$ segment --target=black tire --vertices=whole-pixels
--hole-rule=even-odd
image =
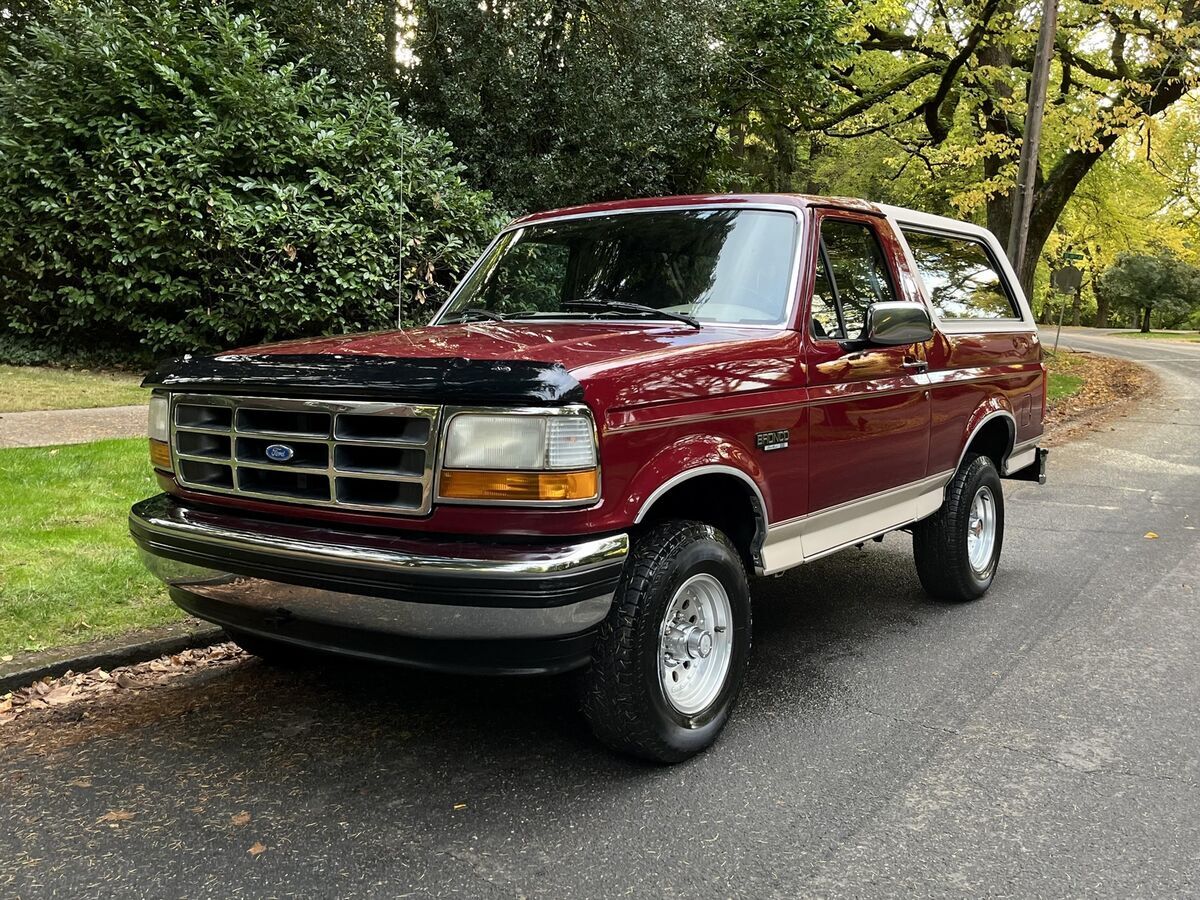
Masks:
[[[670,763],[682,761],[710,746],[726,724],[741,687],[751,644],[751,614],[747,576],[739,554],[725,535],[705,523],[674,521],[655,526],[637,539],[623,572],[609,616],[599,628],[591,666],[582,677],[582,710],[597,738],[615,750],[657,762]],[[718,581],[729,598],[731,643],[730,666],[718,693],[706,707],[690,715],[680,713],[666,696],[660,681],[660,629],[678,587],[697,574],[708,574]]]
[[[994,462],[987,456],[968,454],[947,487],[944,503],[936,514],[916,524],[913,533],[914,557],[919,578],[925,590],[935,598],[953,602],[964,602],[979,598],[988,590],[995,576],[1002,548],[1004,529],[1004,503],[1000,478]],[[977,495],[986,487],[993,499],[995,522],[995,536],[990,557],[979,569],[972,565],[968,550],[968,535],[972,505]]]
[[[282,668],[296,668],[309,667],[320,661],[318,653],[296,645],[236,629],[225,627],[225,631],[232,641],[245,651],[260,658],[267,664]]]

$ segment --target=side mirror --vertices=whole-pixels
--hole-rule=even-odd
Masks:
[[[922,343],[931,339],[933,335],[932,321],[926,307],[917,303],[891,301],[872,304],[867,310],[867,321],[864,336],[866,342],[871,345],[894,346]]]

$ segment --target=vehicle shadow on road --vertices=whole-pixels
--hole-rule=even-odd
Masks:
[[[203,767],[205,759],[228,757],[231,741],[244,764],[243,781],[269,780],[307,760],[334,782],[358,779],[367,770],[395,775],[460,770],[466,758],[473,772],[545,771],[566,759],[588,764],[589,778],[628,777],[668,770],[615,756],[597,745],[576,707],[577,677],[475,677],[413,671],[401,667],[330,660],[299,668],[278,668],[251,657],[244,662],[181,680],[168,688],[139,692],[97,716],[77,716],[74,738],[61,731],[42,751],[62,742],[130,740],[136,730],[139,741],[167,742],[191,764]],[[752,585],[755,614],[755,648],[734,726],[752,741],[755,724],[767,718],[833,716],[848,693],[833,670],[865,652],[874,639],[919,627],[947,611],[924,596],[913,572],[904,541],[834,556],[775,579],[757,579]]]

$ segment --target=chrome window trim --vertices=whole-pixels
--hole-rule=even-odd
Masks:
[[[499,242],[510,232],[538,225],[604,216],[703,210],[771,211],[788,213],[796,219],[797,226],[793,249],[793,257],[786,305],[781,321],[774,324],[749,324],[734,322],[700,321],[702,327],[721,327],[789,330],[795,313],[801,268],[804,233],[804,209],[792,205],[761,202],[745,203],[708,203],[654,206],[631,209],[599,210],[550,216],[529,221],[519,220],[510,223],[497,234],[462,278],[430,321],[431,327],[461,323],[442,323],[441,319],[462,289]],[[609,324],[660,325],[671,321],[642,318],[626,319],[607,318],[598,320],[580,317],[560,320],[544,319],[514,319],[503,322],[471,322],[472,325],[492,325],[566,322],[575,324],[599,321]]]
[[[584,404],[571,404],[557,407],[512,407],[444,406],[438,439],[438,455],[433,495],[435,503],[465,506],[497,506],[517,508],[580,508],[596,505],[603,493],[603,478],[598,427],[590,409]],[[455,417],[465,414],[535,416],[584,415],[590,423],[596,454],[597,491],[591,498],[576,500],[553,500],[527,501],[444,498],[441,493],[441,477],[446,468],[442,459],[450,424]],[[455,468],[450,471],[519,471],[532,473],[566,473],[589,470],[569,469],[491,470],[468,468]]]
[[[411,404],[386,401],[359,401],[249,396],[237,394],[207,394],[170,391],[169,444],[174,476],[181,487],[200,493],[210,493],[292,505],[353,510],[406,517],[423,516],[432,510],[433,484],[440,434],[441,406],[430,404]],[[337,446],[384,447],[424,451],[424,464],[420,474],[365,472],[342,469],[336,465]],[[429,420],[429,436],[424,442],[383,439],[337,437],[338,416],[342,414],[403,417]],[[326,466],[293,466],[237,460],[236,455],[238,437],[323,445],[328,449]],[[239,486],[237,472],[240,468],[322,475],[329,479],[330,499],[291,497],[281,494],[244,489]],[[423,502],[415,508],[337,501],[336,479],[340,477],[376,481],[420,484]],[[275,432],[263,430],[238,430],[237,411],[245,408],[286,411],[327,413],[330,418],[329,436],[325,437],[313,434]],[[229,458],[180,453],[176,436],[181,432],[229,437],[230,454]],[[231,408],[229,428],[181,425],[177,421],[177,409],[181,404]],[[178,464],[180,460],[230,466],[233,488],[189,481]]]

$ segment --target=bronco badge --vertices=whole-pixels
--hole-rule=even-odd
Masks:
[[[790,432],[786,429],[756,433],[756,445],[760,450],[769,451],[788,448],[789,444]]]

